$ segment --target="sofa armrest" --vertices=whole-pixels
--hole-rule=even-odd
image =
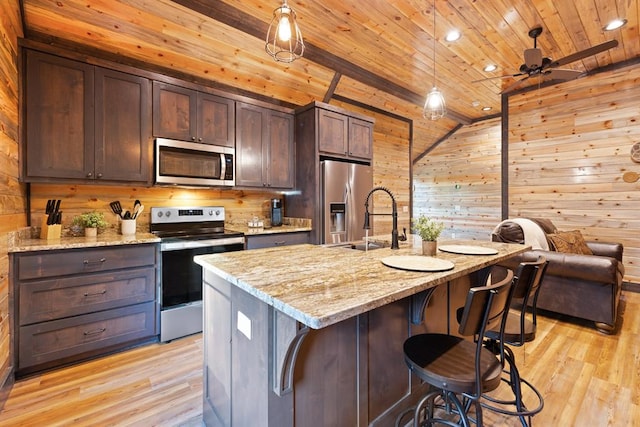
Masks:
[[[548,276],[559,276],[574,279],[605,283],[617,283],[617,277],[621,266],[616,258],[606,256],[586,255],[539,250],[532,250],[499,263],[514,270],[520,262],[536,261],[539,256],[544,256],[548,262],[548,266],[545,274]]]
[[[623,254],[623,245],[619,243],[600,242],[592,241],[586,241],[587,244],[593,253],[595,255],[602,256],[606,256],[614,258],[621,262]]]

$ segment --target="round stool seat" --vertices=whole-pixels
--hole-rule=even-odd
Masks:
[[[438,388],[456,393],[474,393],[476,385],[476,378],[475,361],[477,344],[459,337],[442,334],[419,334],[408,338],[404,343],[404,352],[405,360],[410,369],[424,381]],[[499,385],[501,380],[502,366],[495,354],[487,349],[482,348],[481,355],[480,369],[482,381],[482,392],[486,392],[496,389]]]

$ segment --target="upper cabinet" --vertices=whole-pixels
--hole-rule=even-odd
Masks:
[[[273,110],[255,105],[238,102],[236,116],[236,129],[237,133],[236,146],[236,185],[240,186],[272,188],[293,188],[294,182],[294,167],[293,163],[294,153],[294,118],[293,114]]]
[[[234,100],[229,99],[170,84],[154,81],[153,86],[153,135],[159,137],[233,147],[235,142]]]
[[[373,127],[373,121],[366,120],[355,116],[349,113],[337,111],[336,108],[325,104],[315,103],[316,107],[316,111],[318,143],[318,149],[320,154],[343,158],[368,161],[372,159]]]
[[[151,135],[151,83],[148,79],[95,66],[35,51],[26,50],[25,115],[25,143],[23,153],[23,177],[25,181],[49,181],[59,179],[119,181],[148,183],[151,179],[150,163],[152,150]]]

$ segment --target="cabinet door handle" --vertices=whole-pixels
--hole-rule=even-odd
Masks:
[[[86,266],[88,266],[96,264],[101,264],[105,262],[107,260],[104,257],[100,259],[95,261],[87,260],[88,259],[83,260],[83,264]]]
[[[276,241],[273,243],[277,246],[285,245],[286,243],[286,241]]]
[[[99,328],[94,330],[88,331],[83,332],[84,336],[88,336],[100,334],[106,331],[106,328],[102,327],[104,328]]]
[[[102,173],[98,173],[97,176],[97,178],[102,178],[103,174]]]
[[[88,172],[86,176],[89,178],[90,178],[94,175],[93,174],[92,172]]]
[[[85,292],[84,295],[84,297],[90,297],[104,295],[108,292],[107,291],[106,289],[103,290],[98,292],[92,293]]]

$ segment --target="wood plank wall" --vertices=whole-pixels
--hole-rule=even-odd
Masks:
[[[383,186],[390,190],[396,200],[398,212],[398,226],[401,235],[404,227],[409,234],[410,226],[410,155],[409,151],[410,133],[410,122],[374,111],[335,101],[330,103],[348,110],[360,113],[375,119],[373,140],[373,186]],[[372,196],[373,206],[373,213],[384,214],[393,212],[391,200],[385,193],[377,192]],[[390,234],[392,229],[392,216],[372,216],[373,221],[374,233],[378,235]]]
[[[640,218],[638,214],[640,182],[628,183],[622,179],[624,172],[640,172],[640,165],[630,159],[631,146],[640,141],[640,84],[640,67],[634,66],[607,72],[513,96],[509,100],[508,204],[510,217],[538,217],[551,219],[560,230],[580,230],[586,239],[621,242],[624,246],[625,281],[640,283]],[[447,228],[442,236],[483,240],[488,239],[493,228],[501,219],[501,123],[498,118],[463,127],[414,165],[414,217],[421,213],[445,222]]]
[[[640,163],[633,162],[630,157],[631,146],[640,141],[640,69],[637,65],[591,76],[540,90],[509,97],[509,216],[530,216],[550,218],[560,230],[578,229],[588,239],[624,243],[625,280],[640,283],[640,218],[638,214],[640,182],[628,183],[623,180],[623,174],[630,171],[640,173]]]
[[[110,227],[117,231],[118,217],[111,211],[109,203],[116,200],[120,201],[124,209],[131,210],[136,199],[140,200],[145,208],[137,223],[137,230],[149,232],[150,207],[181,206],[201,206],[205,205],[224,206],[226,210],[226,223],[230,225],[238,223],[245,225],[247,220],[257,215],[260,219],[270,219],[270,199],[281,195],[275,192],[265,192],[261,190],[209,189],[189,189],[169,187],[145,187],[94,185],[76,184],[72,185],[56,184],[32,184],[30,197],[32,225],[37,225],[46,205],[46,200],[50,198],[62,200],[61,207],[63,214],[63,228],[68,228],[71,224],[73,216],[92,210],[104,213]]]
[[[493,119],[463,127],[420,160],[414,166],[414,218],[421,214],[445,223],[445,229],[440,238],[453,238],[489,240],[492,229],[501,221],[501,119]]]
[[[19,116],[18,112],[19,108],[18,101],[19,85],[17,65],[17,39],[22,36],[22,26],[19,14],[18,0],[8,0],[0,2],[0,75],[2,79],[0,86],[0,390],[12,381],[8,376],[11,372],[10,344],[11,340],[8,285],[9,267],[7,249],[7,234],[18,229],[26,224],[25,207],[26,202],[24,185],[20,185],[18,181],[19,171],[18,166]],[[4,402],[4,393],[0,392],[0,409]]]

